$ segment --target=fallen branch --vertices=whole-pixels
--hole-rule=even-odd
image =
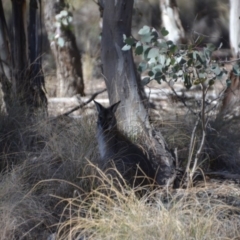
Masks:
[[[106,91],[108,89],[104,89],[95,93],[85,102],[84,102],[78,106],[60,115],[59,117],[63,116],[67,116],[77,110],[82,108],[96,98],[97,96],[98,95]]]

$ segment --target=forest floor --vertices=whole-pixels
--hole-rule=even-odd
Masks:
[[[126,185],[114,186],[109,178],[97,167],[99,157],[96,138],[96,111],[92,103],[68,117],[55,118],[91,98],[92,94],[105,88],[104,80],[99,79],[86,81],[86,96],[79,100],[78,96],[68,99],[49,97],[49,119],[31,124],[21,120],[21,114],[12,119],[1,116],[0,120],[1,132],[0,137],[1,159],[0,194],[0,240],[22,239],[27,240],[37,240],[124,239],[167,239],[240,239],[240,182],[237,168],[229,175],[207,175],[192,186],[174,189],[170,187],[163,187],[150,191],[145,195],[140,197],[135,195],[136,189],[131,189]],[[184,163],[188,157],[190,139],[195,122],[193,117],[165,84],[159,85],[154,83],[146,88],[146,92],[150,97],[153,107],[154,124],[161,130],[170,148],[177,148],[179,160]],[[211,156],[206,156],[206,161],[199,167],[199,171],[212,161],[217,160],[219,165],[223,160],[238,164],[232,166],[238,166],[240,141],[239,120],[234,124],[224,123],[219,131],[212,131],[208,140]],[[192,98],[200,92],[196,90],[185,92],[180,84],[176,84],[176,92],[188,99],[187,103],[192,99],[192,106],[199,101]],[[217,99],[225,84],[219,83],[219,88],[211,89],[210,100]],[[96,100],[108,106],[107,92],[98,95]],[[137,139],[137,144],[143,144],[145,139]]]

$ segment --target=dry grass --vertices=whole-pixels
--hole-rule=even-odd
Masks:
[[[9,119],[2,117],[0,121],[1,133],[1,151],[2,173],[0,179],[0,240],[22,239],[26,240],[39,239],[48,239],[51,235],[54,240],[70,239],[130,239],[240,239],[240,219],[239,215],[240,197],[240,190],[238,186],[233,184],[204,184],[195,188],[174,190],[168,189],[157,189],[141,197],[136,197],[135,192],[140,189],[130,189],[123,181],[117,186],[113,185],[113,181],[87,159],[97,164],[98,155],[95,134],[95,117],[89,117],[78,120],[62,118],[26,124],[24,119]],[[184,127],[179,124],[172,127],[172,132],[178,131],[179,135],[187,142],[188,134],[184,133]],[[176,134],[173,141],[182,143]]]
[[[240,190],[234,186],[221,185],[213,187],[202,187],[184,190],[179,190],[171,193],[164,190],[157,190],[150,195],[142,197],[141,199],[136,198],[133,190],[125,191],[114,188],[110,189],[115,193],[113,197],[102,193],[104,186],[91,192],[84,200],[80,197],[61,200],[68,202],[64,214],[69,215],[68,219],[59,225],[56,239],[137,239],[238,239],[240,235],[239,227],[240,225],[239,208],[229,205],[220,199],[219,193],[224,189],[228,193],[232,191],[235,197],[239,198]],[[105,186],[109,192],[109,185]]]
[[[2,173],[0,179],[0,228],[1,230],[0,239],[46,239],[49,234],[55,231],[55,224],[59,222],[60,216],[64,206],[57,204],[59,200],[52,196],[72,197],[76,186],[87,189],[86,182],[80,178],[84,174],[87,158],[97,160],[95,133],[94,125],[90,119],[83,119],[80,121],[69,120],[69,118],[65,118],[43,121],[29,125],[16,119],[4,119],[4,116],[1,122],[1,154],[0,158],[2,167]]]

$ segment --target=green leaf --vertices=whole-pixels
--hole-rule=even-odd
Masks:
[[[126,44],[132,46],[135,42],[135,40],[134,39],[130,37],[131,38],[126,38],[125,41]]]
[[[142,44],[139,40],[136,44],[136,49],[138,46],[142,46]]]
[[[156,64],[156,59],[154,58],[150,58],[149,62],[148,60],[149,68],[150,68],[154,67]]]
[[[160,53],[167,53],[168,47],[167,43],[165,41],[161,41],[163,42],[158,43],[158,48],[160,49]]]
[[[209,84],[210,86],[214,85],[216,77],[215,79],[215,77],[209,80]]]
[[[151,59],[149,58],[155,58],[159,55],[159,51],[158,48],[151,48],[149,52],[148,53],[147,58]]]
[[[127,51],[132,48],[131,47],[131,46],[127,44],[123,46],[122,49],[123,51]]]
[[[169,33],[164,26],[161,30],[161,33],[164,37],[168,35]]]
[[[211,69],[211,70],[214,74],[218,76],[218,74],[219,76],[222,72],[218,65],[213,65]]]
[[[69,23],[71,23],[73,21],[73,17],[72,16],[68,16],[68,18],[67,18]]]
[[[143,86],[147,85],[150,81],[150,78],[148,77],[146,77],[142,79],[141,82]]]
[[[154,30],[151,34],[152,38],[151,40],[152,42],[156,42],[158,40],[158,36],[159,37],[157,32],[155,31]]]
[[[161,72],[162,70],[162,65],[157,65],[153,67],[152,70],[152,71],[156,73],[157,72]]]
[[[231,79],[227,79],[226,82],[227,87],[230,87],[231,83]]]
[[[137,55],[141,55],[143,52],[143,46],[138,46],[137,48],[136,46],[135,53]]]
[[[68,24],[68,22],[66,18],[62,18],[61,22],[62,22],[63,25],[67,26]]]
[[[169,48],[170,53],[173,54],[178,50],[176,49],[178,49],[176,45],[171,45]]]
[[[160,56],[159,54],[158,61],[159,63],[164,66],[165,64],[166,56],[162,54]]]
[[[148,57],[148,54],[151,49],[150,47],[145,48],[145,45],[144,48],[144,59],[147,60],[148,60],[147,55]]]
[[[154,72],[153,71],[149,71],[148,74],[150,77],[154,76]]]
[[[140,35],[146,35],[150,33],[150,27],[148,26],[142,26],[144,27],[140,29],[138,33]]]
[[[173,45],[174,45],[173,41],[169,40],[166,42],[169,47]]]
[[[156,72],[155,77],[154,75],[154,79],[158,81],[159,79],[160,81],[162,77],[162,73],[160,72]]]
[[[59,37],[57,41],[57,44],[61,47],[63,47],[65,43],[64,39],[61,37]]]
[[[240,66],[237,64],[236,63],[233,67],[233,71],[234,75],[239,76],[240,76]]]
[[[141,35],[141,41],[146,43],[150,43],[153,38],[154,37],[150,34],[152,33],[147,33],[149,34]]]
[[[60,15],[64,17],[68,15],[68,12],[66,10],[62,10],[60,13]]]
[[[142,62],[141,62],[138,67],[138,71],[142,72],[146,70],[148,65],[146,64],[148,63]]]
[[[185,74],[184,77],[184,84],[187,89],[190,89],[192,85],[191,80],[188,74]]]
[[[171,58],[167,58],[166,62],[166,66],[169,66],[171,62]]]

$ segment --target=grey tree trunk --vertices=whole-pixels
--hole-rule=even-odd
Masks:
[[[232,51],[233,56],[235,57],[239,57],[240,47],[239,48],[240,40],[240,1],[238,0],[230,0],[230,20],[229,24],[230,36],[230,43]]]
[[[123,33],[127,36],[131,36],[131,27],[133,4],[133,0],[116,0],[114,1],[109,1],[104,5],[103,14],[103,26],[101,48],[102,46],[101,55],[104,75],[110,101],[111,105],[121,99],[121,103],[118,109],[118,122],[127,133],[131,135],[143,132],[145,133],[147,145],[152,153],[154,153],[154,163],[160,168],[157,177],[157,181],[161,184],[166,184],[173,175],[173,157],[169,152],[166,144],[160,132],[155,131],[150,124],[148,113],[146,107],[146,102],[140,80],[135,67],[131,51],[122,51],[123,44]]]
[[[57,92],[59,97],[70,97],[76,94],[81,94],[79,95],[84,96],[84,83],[82,69],[81,55],[79,51],[77,46],[75,37],[71,29],[71,25],[65,26],[62,23],[61,25],[60,18],[57,24],[56,17],[61,11],[65,10],[69,14],[64,0],[44,0],[44,7],[45,25],[46,29],[50,43],[51,48],[54,56],[57,68],[57,72],[58,88]],[[63,42],[60,44],[59,39]],[[60,23],[60,26],[56,25]]]
[[[28,50],[27,38],[27,34],[26,29],[27,31],[26,13],[27,15],[26,8],[26,0],[22,0],[18,1],[16,0],[12,0],[13,18],[13,55],[14,73],[13,71],[14,78],[13,85],[13,89],[12,89],[15,95],[19,95],[20,96],[20,100],[21,104],[26,102],[27,93],[26,89],[28,86],[27,70],[28,64],[28,53],[27,48]]]
[[[47,110],[47,101],[44,90],[44,79],[41,73],[41,63],[40,59],[41,54],[38,41],[38,31],[39,27],[36,23],[40,16],[37,9],[42,9],[38,4],[42,1],[30,0],[30,9],[29,14],[30,18],[28,32],[32,33],[27,35],[27,4],[25,0],[12,0],[13,28],[13,32],[12,47],[10,47],[10,42],[6,22],[4,16],[4,12],[1,3],[0,6],[1,17],[0,19],[2,28],[1,31],[1,41],[3,45],[3,50],[0,55],[5,62],[0,64],[1,70],[2,89],[4,93],[4,98],[8,114],[10,112],[12,107],[20,106],[25,113],[21,112],[22,115],[31,116],[41,113],[41,116],[46,116]]]
[[[230,19],[229,23],[230,37],[230,42],[232,53],[233,58],[235,58],[235,59],[240,57],[240,25],[240,1],[238,0],[230,0]],[[222,117],[227,114],[232,114],[235,106],[240,103],[240,81],[239,76],[237,76],[231,71],[229,78],[231,79],[231,83],[230,87],[226,89],[222,103],[219,116]]]
[[[165,36],[166,40],[170,40],[174,42],[175,44],[180,43],[185,39],[185,33],[179,16],[178,9],[177,5],[176,0],[160,0],[160,6],[162,22],[162,26],[166,28],[166,31],[167,29],[169,33],[166,37]]]
[[[12,104],[12,93],[11,89],[12,83],[12,73],[11,68],[12,64],[11,51],[9,35],[4,12],[2,2],[2,0],[0,0],[0,74],[1,94],[1,110],[7,112],[9,112]]]

